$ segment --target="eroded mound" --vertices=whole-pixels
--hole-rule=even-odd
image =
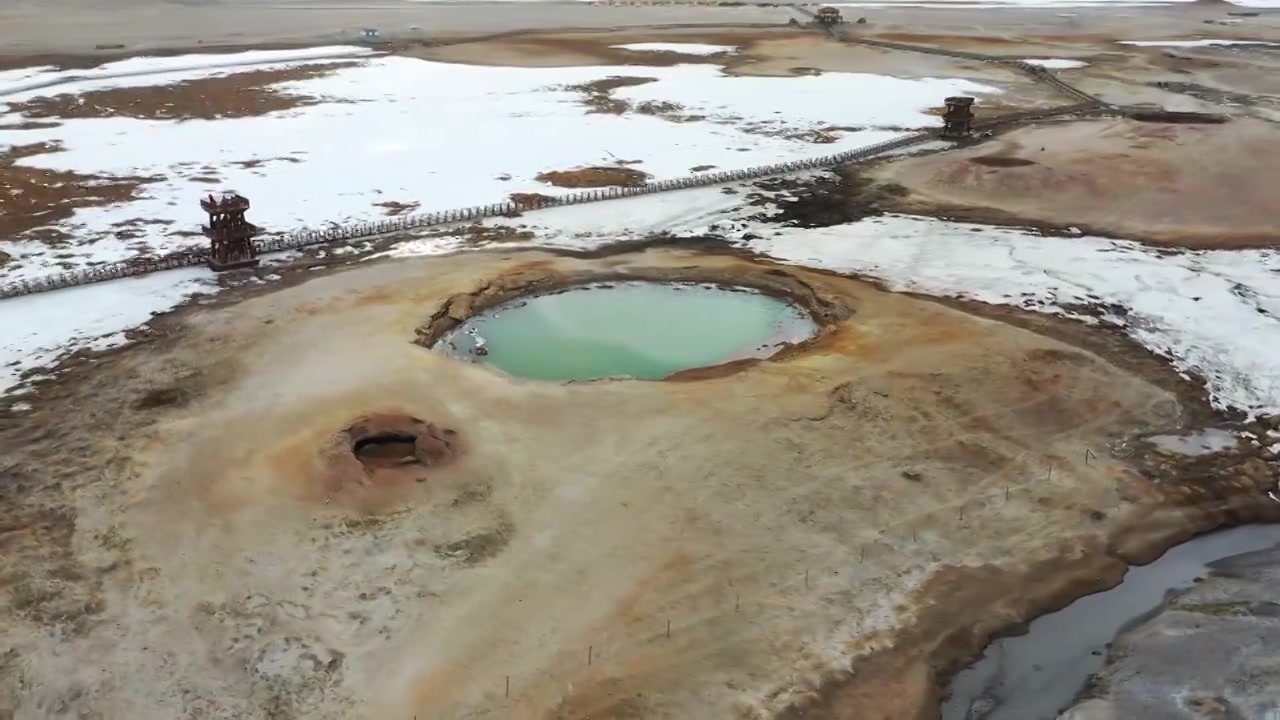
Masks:
[[[455,430],[402,413],[374,413],[362,416],[326,441],[319,450],[320,459],[318,472],[297,478],[289,484],[295,488],[292,494],[308,502],[345,508],[366,514],[384,514],[416,501],[411,489],[435,477],[435,473],[461,456],[463,451],[460,434]]]
[[[342,433],[341,441],[349,447],[353,456],[367,469],[375,469],[411,465],[434,466],[454,456],[459,451],[456,431],[404,415],[380,414],[366,417],[354,423]]]

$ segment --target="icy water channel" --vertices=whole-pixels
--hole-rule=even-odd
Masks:
[[[1131,568],[1119,587],[1079,599],[1062,610],[1033,620],[1026,635],[998,639],[989,646],[980,660],[954,677],[942,709],[943,720],[1054,720],[1085,685],[1089,676],[1103,667],[1106,645],[1129,624],[1140,622],[1160,607],[1170,593],[1189,588],[1197,578],[1210,574],[1207,564],[1280,544],[1280,525],[1249,525],[1206,535],[1175,547],[1150,565]]]
[[[558,381],[622,378],[657,380],[682,370],[715,365],[734,360],[770,356],[789,343],[796,343],[813,336],[818,326],[804,310],[781,299],[752,290],[709,284],[618,282],[580,286],[556,293],[519,299],[471,318],[440,340],[436,348],[455,356],[492,364],[510,375],[541,380]]]

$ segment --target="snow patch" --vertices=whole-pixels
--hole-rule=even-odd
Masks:
[[[738,47],[734,46],[693,43],[671,43],[652,42],[648,43],[635,43],[611,46],[613,48],[641,52],[664,52],[704,56],[736,52]]]
[[[1037,58],[1030,58],[1022,60],[1026,63],[1043,67],[1050,69],[1074,69],[1086,67],[1089,63],[1082,61],[1069,59]]]
[[[1200,47],[1223,46],[1248,46],[1252,45],[1271,46],[1278,46],[1280,43],[1262,41],[1207,39],[1199,40],[1171,40],[1149,41],[1118,41],[1121,44],[1144,47]]]
[[[211,271],[200,268],[189,268],[56,291],[0,300],[0,325],[5,329],[0,335],[0,396],[15,387],[23,373],[52,363],[65,354],[80,348],[103,350],[126,342],[124,331],[140,326],[156,314],[169,310],[196,292],[216,290]]]

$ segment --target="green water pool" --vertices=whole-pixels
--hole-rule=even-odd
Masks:
[[[810,338],[818,329],[809,314],[781,299],[750,290],[707,284],[638,282],[590,284],[547,295],[523,298],[472,317],[440,340],[436,348],[454,356],[490,364],[513,376],[553,381],[623,378],[658,380],[681,370],[719,364],[733,360],[773,355],[785,344]]]

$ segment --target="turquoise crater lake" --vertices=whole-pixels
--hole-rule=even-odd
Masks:
[[[716,365],[735,360],[769,357],[788,344],[801,342],[815,335],[818,326],[806,311],[784,300],[754,290],[710,284],[646,282],[615,282],[579,286],[551,294],[523,298],[495,307],[467,320],[440,339],[435,348],[453,356],[492,365],[513,376],[550,381],[590,380],[608,378],[659,380],[682,370]]]

